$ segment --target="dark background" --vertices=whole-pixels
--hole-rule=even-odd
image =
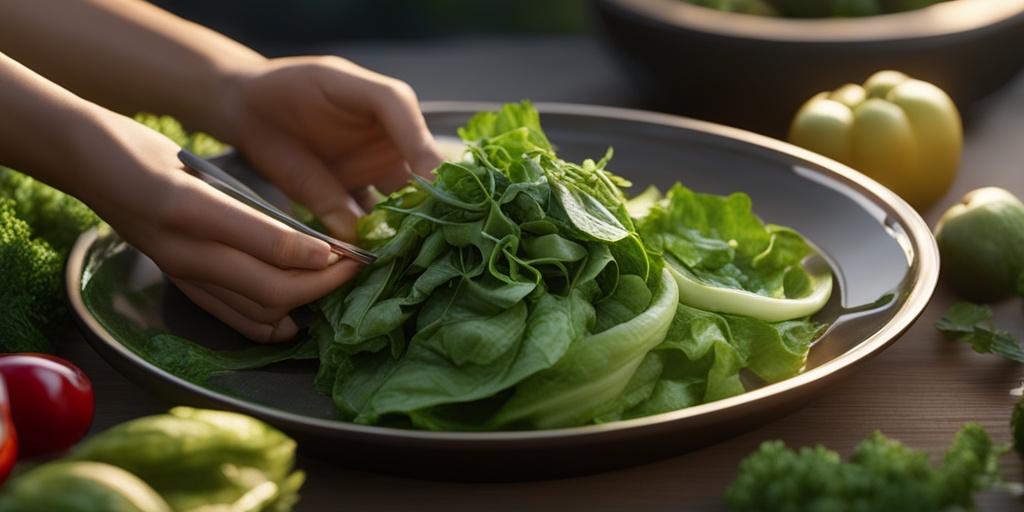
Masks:
[[[286,2],[265,2],[245,0],[156,0],[153,3],[179,15],[217,30],[266,54],[288,53],[292,49],[321,45],[326,42],[340,42],[358,40],[404,40],[478,34],[499,35],[503,34],[530,35],[581,34],[590,30],[590,12],[586,0],[294,0]]]

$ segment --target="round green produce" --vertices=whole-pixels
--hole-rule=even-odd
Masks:
[[[103,463],[84,461],[60,461],[40,465],[7,484],[0,496],[0,511],[5,512],[171,512],[171,508],[159,494],[138,477],[121,468]]]
[[[958,293],[972,301],[986,303],[1006,299],[1017,293],[1019,281],[1024,270],[1024,203],[1012,193],[999,187],[985,187],[968,192],[959,202],[948,209],[939,220],[935,228],[935,236],[940,253],[943,279]]]

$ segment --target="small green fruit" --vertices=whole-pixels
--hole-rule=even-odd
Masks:
[[[1018,280],[1024,271],[1024,203],[1009,191],[998,187],[985,187],[968,192],[960,202],[947,210],[939,220],[935,229],[935,236],[940,253],[943,279],[956,291],[969,300],[985,303],[1001,300],[1016,294]]]
[[[0,511],[21,512],[171,512],[169,505],[150,487],[138,477],[120,468],[108,464],[93,462],[72,462],[56,461],[36,467],[8,483],[0,497]]]

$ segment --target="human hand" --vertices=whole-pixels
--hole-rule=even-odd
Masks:
[[[354,242],[356,222],[378,199],[372,189],[387,194],[407,184],[414,173],[427,177],[443,160],[421,114],[414,91],[404,82],[375,73],[339,57],[321,56],[270,59],[235,75],[223,97],[218,129],[212,130],[218,137],[238,149],[252,165],[294,201],[311,210],[335,237]]]
[[[288,314],[294,309],[317,299],[355,276],[362,266],[352,259],[337,260],[326,243],[300,233],[256,212],[186,173],[176,156],[179,148],[171,141],[132,120],[111,114],[104,117],[102,135],[89,143],[89,153],[79,157],[80,173],[90,178],[79,182],[76,193],[116,230],[121,237],[148,256],[192,301],[253,341],[265,343],[292,340],[299,328]]]

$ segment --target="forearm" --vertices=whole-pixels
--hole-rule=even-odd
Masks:
[[[129,118],[83,99],[0,53],[0,145],[0,164],[20,171],[79,198],[104,217],[117,212],[106,198],[112,193],[159,193],[157,176],[134,172],[149,165],[173,169],[177,147],[172,142]]]
[[[264,60],[262,56],[233,40],[139,0],[0,0],[0,50],[43,75],[85,98],[127,115],[145,111],[175,116],[189,127],[217,134],[223,128],[218,125],[224,95],[231,79]]]
[[[0,123],[0,164],[28,173],[45,182],[62,189],[68,188],[71,177],[58,171],[73,162],[77,137],[92,129],[92,119],[100,115],[97,107],[42,77],[0,52],[0,112],[4,113]]]

